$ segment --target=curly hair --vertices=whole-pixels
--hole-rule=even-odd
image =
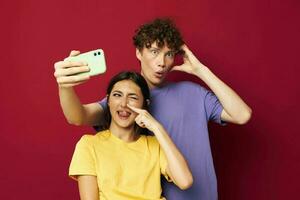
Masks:
[[[145,47],[150,48],[152,43],[157,42],[158,47],[162,47],[166,44],[169,48],[173,50],[177,53],[180,53],[180,48],[184,43],[184,42],[181,35],[179,31],[170,18],[158,18],[148,23],[141,25],[135,32],[135,34],[133,38],[133,42],[136,48],[140,50],[141,50]]]

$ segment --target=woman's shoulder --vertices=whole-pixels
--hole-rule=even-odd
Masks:
[[[159,146],[159,143],[156,137],[151,135],[149,135],[145,136],[147,135],[142,136],[146,138],[144,139],[146,139],[148,144],[153,147]]]
[[[109,131],[105,130],[103,131],[101,131],[95,134],[86,134],[82,136],[78,143],[80,143],[90,145],[97,143],[100,141],[107,139],[109,136]]]

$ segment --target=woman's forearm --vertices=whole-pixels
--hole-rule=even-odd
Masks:
[[[181,153],[171,139],[164,128],[159,123],[153,131],[164,153],[165,153],[168,164],[167,168],[167,172],[170,176],[175,184],[181,189],[185,189],[189,188],[192,184],[193,183],[193,179],[192,174],[185,159]]]
[[[100,200],[98,186],[97,181],[97,177],[95,176],[89,176],[83,175],[85,176],[78,176],[78,182],[80,197],[81,200]]]

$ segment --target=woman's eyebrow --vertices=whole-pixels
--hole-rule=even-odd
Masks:
[[[114,91],[111,92],[114,93],[118,93],[123,94],[123,92],[118,90],[114,90]],[[127,94],[129,95],[133,96],[131,95],[138,96],[138,94],[133,92]]]
[[[133,96],[131,95],[138,96],[136,93],[130,93],[127,95],[130,95]]]
[[[114,91],[111,92],[113,93],[122,93],[122,92],[118,90],[114,90]]]

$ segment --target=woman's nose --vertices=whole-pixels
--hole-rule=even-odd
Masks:
[[[121,106],[124,107],[126,107],[128,102],[127,98],[122,98],[121,102]]]

